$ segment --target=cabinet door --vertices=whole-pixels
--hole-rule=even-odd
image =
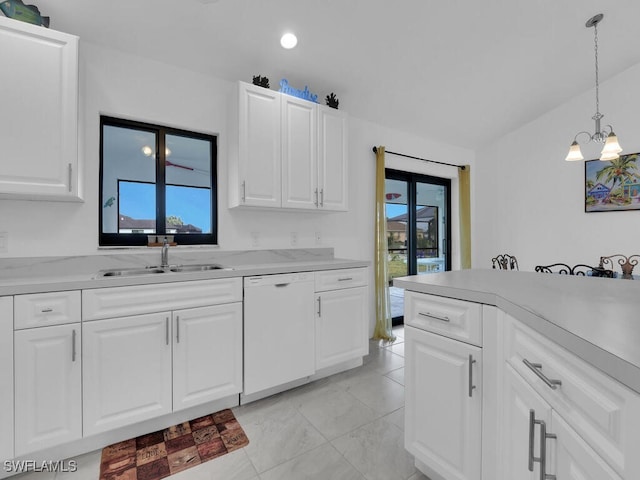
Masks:
[[[286,208],[317,209],[319,202],[319,192],[317,182],[318,173],[317,162],[317,124],[317,104],[287,95],[282,95],[282,206]]]
[[[14,458],[14,393],[13,322],[13,297],[0,297],[0,384],[1,386],[0,391],[0,459],[10,459]]]
[[[135,316],[87,322],[83,323],[83,382],[84,434],[91,435],[172,412],[172,380],[170,324],[170,312]]]
[[[173,331],[174,342],[173,357],[173,407],[174,411],[240,393],[242,389],[242,302],[184,310],[173,313],[174,326]]]
[[[448,480],[460,480],[481,479],[481,462],[482,365],[480,348],[411,327],[405,325],[405,447],[420,462],[431,468],[434,472],[423,472],[430,476],[434,473]]]
[[[568,480],[623,480],[620,476],[590,447],[586,443],[554,410],[552,414],[552,420],[550,431],[558,437],[549,441],[556,445],[552,450],[556,465],[554,470],[557,479]],[[547,467],[547,473],[551,470]]]
[[[81,438],[82,434],[81,371],[81,344],[80,339],[81,327],[78,323],[66,325],[29,329],[15,332],[15,452],[18,456]]]
[[[318,106],[318,153],[319,175],[319,198],[320,208],[327,210],[346,211],[348,207],[348,196],[347,187],[348,183],[347,134],[347,115],[333,108]]]
[[[243,83],[239,84],[239,143],[238,148],[239,160],[240,204],[250,206],[281,207],[281,126],[280,119],[281,99],[279,93],[268,89]]]
[[[539,424],[531,424],[531,411],[533,410],[535,420],[544,421],[551,434],[551,407],[525,381],[510,365],[506,365],[504,383],[504,404],[502,410],[502,419],[503,433],[502,438],[503,480],[538,480],[540,476],[540,462],[530,463],[531,447],[533,447],[533,457],[540,458],[541,429]],[[547,440],[546,446],[548,452],[552,442]],[[548,462],[546,472],[550,471]]]
[[[0,16],[0,62],[5,68],[0,69],[0,86],[11,87],[14,93],[4,95],[0,112],[0,130],[2,134],[0,145],[0,196],[35,199],[73,200],[78,198],[78,106],[78,41],[77,37]]]
[[[366,355],[368,351],[366,287],[358,287],[324,292],[317,295],[315,332],[316,352],[316,369],[328,367],[339,363]]]

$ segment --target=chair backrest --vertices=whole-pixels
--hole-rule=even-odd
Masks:
[[[534,270],[537,272],[548,273],[554,273],[568,275],[573,275],[584,276],[588,275],[602,277],[613,278],[613,271],[599,267],[594,267],[584,264],[577,264],[572,266],[562,263],[556,263],[548,265],[537,265]]]
[[[609,267],[612,271],[614,268],[614,259],[620,265],[623,279],[632,279],[633,277],[632,273],[634,267],[639,263],[640,255],[625,256],[621,254],[615,254],[613,255],[600,257],[599,267],[605,269]]]
[[[497,268],[503,270],[519,270],[518,263],[516,257],[512,255],[506,254],[500,254],[493,258],[492,259],[492,268],[496,269]]]

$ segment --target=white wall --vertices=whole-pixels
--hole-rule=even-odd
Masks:
[[[473,265],[477,268],[491,268],[490,259],[500,253],[510,253],[517,256],[521,270],[533,270],[535,265],[562,262],[572,265],[578,263],[597,264],[600,256],[621,253],[627,255],[640,253],[640,211],[584,213],[584,162],[565,162],[564,158],[575,134],[580,130],[594,131],[595,90],[580,95],[520,129],[477,152],[477,163],[481,166],[476,173],[476,214],[473,221]],[[637,113],[640,109],[640,65],[637,65],[600,85],[601,112],[605,114],[602,124],[612,123],[625,153],[640,153],[640,119]],[[582,149],[586,160],[598,158],[601,146],[593,144]]]
[[[452,163],[473,163],[473,152],[419,138],[353,118],[349,120],[349,212],[319,214],[273,211],[227,209],[227,108],[232,99],[233,83],[86,43],[81,41],[80,56],[80,100],[81,150],[83,163],[84,203],[73,204],[53,202],[0,201],[1,231],[7,231],[9,236],[7,257],[89,255],[98,253],[98,239],[99,115],[103,114],[161,124],[218,135],[219,207],[219,245],[224,250],[254,249],[250,233],[258,232],[260,248],[292,248],[290,237],[294,230],[298,236],[298,247],[334,247],[337,257],[373,260],[374,191],[375,157],[372,151],[373,145],[384,145],[390,150]],[[388,155],[388,166],[439,176],[451,177],[456,175],[456,169],[407,160]],[[316,244],[315,235],[318,230],[321,234],[321,244]]]

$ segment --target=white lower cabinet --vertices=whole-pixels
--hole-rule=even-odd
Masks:
[[[502,464],[503,480],[519,479],[526,480],[552,479],[565,480],[623,480],[619,476],[551,406],[531,388],[532,387],[508,364],[505,368],[503,423],[504,428],[503,435]]]
[[[237,394],[242,390],[242,303],[231,303],[220,305],[88,322],[84,326],[84,434],[88,435],[102,432]]]
[[[546,427],[551,433],[551,408],[508,364],[505,368],[504,389],[504,402],[502,411],[503,439],[502,456],[503,462],[501,471],[503,480],[513,479],[526,480],[538,480],[544,477],[540,474],[541,465],[539,461],[533,461],[541,458],[541,424],[536,422],[545,422]],[[548,441],[543,445],[551,445]]]
[[[14,455],[14,363],[13,353],[14,351],[13,336],[13,297],[8,296],[6,297],[0,297],[0,384],[1,386],[0,391],[0,459],[12,459]]]
[[[15,351],[15,423],[17,427],[15,433],[15,454],[18,456],[81,438],[82,434],[81,353],[81,323],[70,324],[21,330],[14,333]]]
[[[332,366],[342,362],[362,357],[368,353],[366,287],[355,287],[317,293],[316,302],[315,340],[316,348],[316,370]]]
[[[481,464],[482,380],[482,350],[477,347],[406,325],[405,330],[405,420],[405,448],[431,470],[424,473],[434,479],[459,480],[481,480]]]
[[[173,411],[178,410],[239,393],[242,389],[242,303],[232,303],[184,310],[173,313],[173,335],[174,339],[173,356]]]
[[[171,312],[166,312],[86,322],[83,326],[83,405],[84,435],[91,435],[152,418],[172,411]]]

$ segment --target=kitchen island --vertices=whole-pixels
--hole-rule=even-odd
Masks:
[[[558,479],[640,479],[640,463],[637,453],[640,425],[640,282],[624,280],[496,270],[468,270],[399,278],[393,284],[405,289],[406,397],[405,447],[415,456],[418,468],[434,479],[536,479],[555,474]]]

